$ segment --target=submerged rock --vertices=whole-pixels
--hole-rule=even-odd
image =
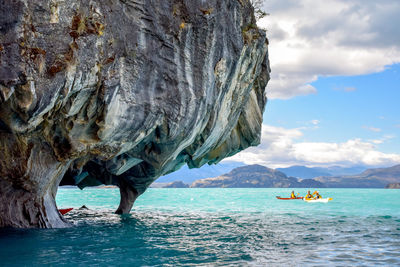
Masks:
[[[59,227],[67,225],[56,209],[55,196],[59,184],[85,186],[112,184],[120,187],[121,201],[117,213],[128,213],[135,200],[159,176],[172,172],[185,164],[192,168],[215,163],[248,147],[259,144],[263,110],[266,102],[264,89],[269,79],[269,66],[266,34],[256,27],[252,7],[248,0],[173,0],[169,1],[151,0],[68,1],[62,0],[13,0],[0,2],[0,226],[25,227]]]

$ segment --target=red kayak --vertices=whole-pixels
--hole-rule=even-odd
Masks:
[[[59,212],[63,215],[64,215],[70,211],[74,209],[72,208],[69,208],[65,209],[59,209]]]
[[[292,200],[299,199],[303,199],[303,197],[289,198],[283,198],[279,196],[276,196],[277,199],[284,200]]]

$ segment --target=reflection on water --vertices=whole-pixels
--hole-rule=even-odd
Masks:
[[[138,211],[129,215],[121,216],[113,214],[111,210],[74,210],[65,216],[74,223],[74,227],[65,229],[37,230],[0,230],[0,256],[4,265],[12,264],[33,265],[49,264],[53,265],[62,264],[74,265],[97,264],[105,265],[122,263],[130,265],[218,265],[279,265],[283,264],[334,265],[400,265],[400,217],[392,216],[342,216],[326,215],[307,217],[291,212],[275,215],[264,212],[182,212]]]

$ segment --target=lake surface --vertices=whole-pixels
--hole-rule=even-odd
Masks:
[[[326,203],[307,203],[301,200],[279,201],[274,196],[289,196],[291,189],[150,189],[138,199],[131,214],[122,216],[113,214],[119,203],[119,189],[83,189],[60,188],[57,197],[58,208],[75,207],[66,216],[75,226],[65,229],[27,230],[0,230],[0,265],[56,265],[60,264],[82,266],[89,264],[104,265],[152,266],[157,265],[171,266],[182,265],[280,266],[284,264],[313,266],[317,265],[348,266],[366,265],[371,266],[382,265],[389,266],[400,265],[400,190],[378,189],[319,189],[322,197],[332,197],[333,201]],[[91,210],[77,210],[84,204]],[[302,195],[307,192],[303,189],[297,189]]]

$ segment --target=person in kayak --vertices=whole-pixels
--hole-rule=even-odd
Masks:
[[[291,193],[291,194],[290,198],[295,199],[296,199],[296,196],[293,190]]]
[[[308,191],[308,192],[305,198],[308,199],[313,199],[314,198],[313,195],[312,196],[309,190]]]
[[[315,193],[315,199],[319,199],[323,197],[320,195],[318,191],[313,192]]]

